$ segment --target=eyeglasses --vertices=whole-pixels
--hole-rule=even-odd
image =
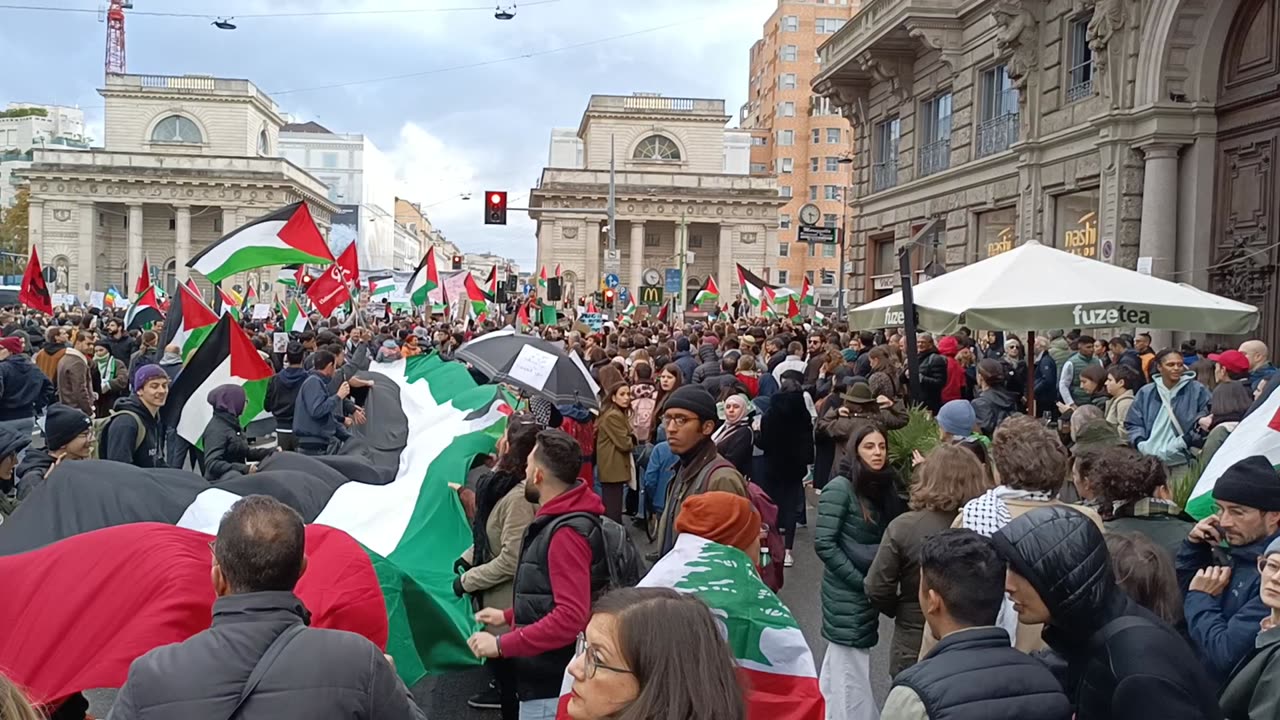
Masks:
[[[1257,560],[1257,567],[1260,574],[1268,577],[1280,574],[1280,557],[1271,556],[1260,556]]]
[[[582,656],[585,676],[589,679],[594,678],[597,670],[602,669],[621,674],[635,674],[632,670],[613,667],[599,662],[596,652],[592,646],[586,642],[585,633],[580,633],[577,639],[575,657]]]
[[[697,418],[683,415],[668,415],[670,414],[662,416],[662,421],[664,425],[669,427],[674,426],[677,430],[690,422],[697,420]]]

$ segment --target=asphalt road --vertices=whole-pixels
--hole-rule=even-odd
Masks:
[[[810,494],[808,499],[810,527],[798,529],[793,554],[795,566],[787,570],[785,584],[779,596],[796,617],[814,654],[816,666],[820,669],[827,642],[821,638],[820,586],[823,569],[813,549],[811,529],[816,516],[816,496]],[[472,695],[483,690],[489,678],[483,667],[472,670],[425,678],[413,687],[412,691],[428,718],[498,718],[497,711],[476,711],[467,707],[466,700]],[[880,643],[872,652],[872,685],[877,705],[882,705],[890,687],[888,650],[892,637],[892,621],[881,616]],[[115,690],[105,689],[86,692],[91,704],[91,715],[105,717],[115,696]],[[649,546],[642,532],[632,533],[642,552],[648,552]]]

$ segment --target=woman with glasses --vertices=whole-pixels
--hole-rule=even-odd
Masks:
[[[1272,541],[1257,561],[1260,575],[1260,597],[1271,613],[1261,622],[1261,631],[1256,640],[1254,651],[1246,661],[1237,666],[1220,699],[1225,718],[1248,720],[1276,717],[1280,702],[1280,652],[1280,540]]]
[[[743,720],[746,716],[745,700],[737,679],[735,661],[709,608],[698,598],[666,588],[628,588],[609,593],[596,604],[591,620],[578,642],[576,655],[567,668],[573,682],[567,710],[571,720],[625,719],[630,720]]]

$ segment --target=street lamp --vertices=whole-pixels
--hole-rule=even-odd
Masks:
[[[846,247],[849,242],[849,221],[848,214],[851,204],[851,196],[854,189],[855,159],[851,152],[837,159],[839,164],[850,166],[850,181],[847,193],[842,193],[842,201],[844,205],[842,213],[842,224],[839,253],[837,312],[837,318],[844,318],[845,313]]]

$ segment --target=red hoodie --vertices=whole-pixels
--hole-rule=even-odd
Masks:
[[[953,336],[945,336],[938,343],[938,351],[946,358],[947,371],[946,382],[942,390],[941,399],[944,404],[949,401],[962,399],[966,382],[965,371],[956,358],[959,350],[959,343]]]
[[[588,542],[572,528],[562,525],[551,539],[548,551],[548,572],[555,606],[549,614],[530,625],[518,628],[514,624],[514,608],[505,610],[506,624],[516,629],[501,637],[502,657],[532,657],[573,644],[579,634],[585,630],[591,615],[591,583],[590,570],[592,555]],[[587,483],[580,483],[564,494],[541,506],[536,514],[536,518],[580,512],[603,515],[604,507],[600,498]]]

